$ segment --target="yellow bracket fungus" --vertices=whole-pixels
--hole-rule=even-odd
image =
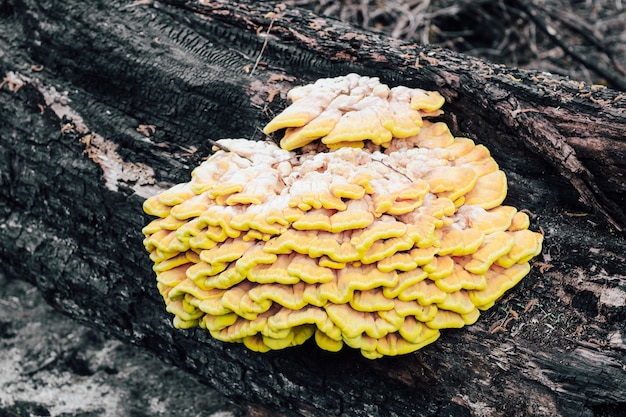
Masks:
[[[312,337],[323,350],[338,351],[344,344],[357,349],[368,359],[413,352],[438,339],[441,329],[462,327],[474,323],[485,310],[529,272],[529,260],[541,251],[542,235],[529,230],[529,216],[501,203],[506,198],[507,180],[487,149],[466,138],[454,137],[445,124],[427,119],[440,114],[444,99],[439,93],[404,87],[389,88],[376,79],[351,74],[292,89],[287,96],[294,102],[263,129],[266,134],[284,130],[280,148],[271,141],[253,142],[241,139],[220,140],[215,153],[193,171],[191,180],[148,199],[144,204],[145,213],[158,217],[143,229],[145,247],[154,263],[158,287],[177,328],[204,327],[218,340],[244,343],[248,348],[262,352],[299,345]]]

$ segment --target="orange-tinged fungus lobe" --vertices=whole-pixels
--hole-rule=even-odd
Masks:
[[[529,230],[529,217],[510,206],[500,206],[507,193],[506,177],[485,147],[465,138],[455,138],[445,124],[430,122],[427,118],[440,114],[444,99],[439,93],[404,87],[389,88],[376,79],[352,74],[292,89],[288,96],[294,103],[265,126],[264,133],[283,132],[280,148],[271,141],[253,142],[242,139],[220,140],[220,149],[193,171],[191,179],[145,201],[144,210],[157,218],[144,228],[145,246],[154,264],[158,287],[177,328],[204,327],[217,340],[242,343],[249,348],[261,352],[298,345],[311,338],[324,350],[339,351],[344,344],[359,350],[367,358],[410,353],[436,340],[442,328],[456,328],[474,323],[485,310],[529,272],[529,260],[541,251],[542,235]]]

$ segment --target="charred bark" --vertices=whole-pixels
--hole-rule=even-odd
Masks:
[[[4,79],[0,93],[0,258],[7,275],[35,283],[53,306],[75,318],[147,349],[195,374],[230,397],[257,403],[287,415],[321,416],[400,415],[433,416],[506,415],[617,416],[626,411],[626,275],[626,243],[622,231],[626,225],[626,94],[541,73],[506,68],[441,49],[395,41],[296,9],[287,9],[262,2],[110,2],[0,0],[0,74]],[[529,276],[470,328],[445,332],[439,341],[412,355],[369,361],[349,349],[333,355],[311,345],[265,354],[252,353],[241,346],[216,342],[203,330],[174,330],[156,288],[150,262],[142,245],[141,229],[148,220],[140,207],[145,198],[173,184],[187,181],[191,169],[210,152],[206,140],[233,137],[263,139],[260,128],[286,105],[285,92],[294,85],[350,72],[376,76],[388,84],[440,90],[446,98],[445,115],[454,133],[486,145],[510,179],[508,204],[527,208],[533,215],[533,226],[545,231],[545,248]]]

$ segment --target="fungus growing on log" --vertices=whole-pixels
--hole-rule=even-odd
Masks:
[[[288,95],[294,103],[270,122],[263,131],[268,134],[285,129],[280,148],[273,141],[256,142],[240,139],[220,139],[217,151],[193,171],[191,179],[145,201],[144,211],[158,217],[143,229],[145,247],[154,263],[158,287],[177,328],[200,326],[220,341],[242,342],[250,349],[263,352],[298,345],[313,337],[321,348],[335,352],[347,344],[369,358],[410,353],[438,339],[441,329],[472,325],[485,310],[529,272],[529,260],[541,251],[542,235],[528,230],[528,216],[512,207],[501,205],[507,193],[506,177],[485,147],[467,138],[454,137],[444,123],[426,120],[440,114],[444,99],[439,93],[401,87],[390,88],[375,79],[352,74],[292,89]]]

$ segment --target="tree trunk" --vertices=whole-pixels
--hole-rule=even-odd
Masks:
[[[76,319],[145,348],[196,375],[231,398],[253,402],[286,415],[317,416],[522,416],[618,416],[626,412],[626,244],[622,232],[626,225],[626,94],[541,73],[506,68],[438,48],[403,43],[294,9],[263,2],[121,1],[67,1],[0,0],[0,76],[5,77],[0,93],[0,257],[7,275],[34,282],[52,305]],[[378,77],[387,84],[439,90],[446,98],[445,116],[455,136],[468,136],[486,145],[509,179],[508,204],[530,210],[533,226],[545,232],[544,249],[530,274],[472,326],[443,332],[440,340],[413,354],[371,361],[346,347],[339,353],[322,352],[313,344],[262,354],[249,351],[243,346],[216,342],[203,329],[175,330],[156,288],[150,261],[143,248],[141,229],[149,221],[140,208],[144,199],[188,178],[191,170],[210,153],[207,139],[238,137],[262,140],[261,127],[286,105],[286,90],[322,77],[342,75],[351,72]]]

